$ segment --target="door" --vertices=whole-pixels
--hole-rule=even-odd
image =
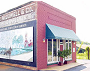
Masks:
[[[63,45],[64,44],[60,45],[60,51],[63,51]],[[63,61],[63,58],[61,57],[60,56],[60,61],[64,62]]]

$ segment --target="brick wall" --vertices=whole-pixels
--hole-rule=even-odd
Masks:
[[[57,26],[68,29],[73,30],[75,33],[76,31],[76,27],[75,20],[77,20],[73,17],[67,14],[66,13],[59,10],[43,2],[39,1],[37,3],[37,68],[39,69],[43,68],[47,68],[47,41],[46,39],[44,44],[43,39],[45,38],[45,34],[46,30],[45,32],[46,29],[45,28],[46,26],[45,25],[46,23]]]

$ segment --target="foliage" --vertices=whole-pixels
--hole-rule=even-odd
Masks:
[[[71,54],[71,48],[68,49],[68,47],[66,50],[60,51],[59,49],[58,53],[58,57],[63,57],[64,58]]]
[[[88,59],[88,57],[87,52],[83,52],[85,53],[81,53],[77,54],[76,58],[79,59]]]
[[[90,47],[86,47],[85,50],[88,51],[88,48]]]
[[[77,52],[75,53],[78,54],[78,52],[79,52],[81,47],[83,44],[83,42],[82,42]]]
[[[49,50],[48,53],[48,55],[52,55],[52,51]]]
[[[88,59],[88,56],[86,56],[86,53],[81,53],[77,54],[76,58],[79,59]]]
[[[76,54],[76,58],[79,59],[88,59],[88,47],[86,47],[85,50],[85,52],[83,53]],[[90,46],[89,48],[89,54],[90,54]],[[89,55],[89,59],[90,59],[90,55]]]

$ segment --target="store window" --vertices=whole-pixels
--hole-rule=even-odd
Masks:
[[[48,62],[51,62],[52,60],[52,39],[48,39]]]
[[[71,40],[66,40],[66,45],[65,50],[66,48],[70,49],[71,47],[71,53],[72,51],[72,44]],[[69,56],[65,57],[65,60],[71,60],[72,58],[72,52]]]
[[[69,48],[71,48],[71,53],[72,51],[72,43],[70,39],[69,42]],[[72,53],[67,57],[70,59],[72,59]]]
[[[60,40],[60,45],[63,45],[63,40]]]
[[[53,63],[58,61],[58,55],[57,57],[58,47],[58,40],[54,39],[48,39],[48,63]]]
[[[66,40],[66,50],[68,47],[68,40]]]
[[[55,38],[53,41],[53,61],[57,61],[57,43]]]

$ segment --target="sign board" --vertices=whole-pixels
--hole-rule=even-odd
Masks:
[[[17,24],[30,21],[35,20],[36,20],[36,2],[31,2],[31,3],[21,7],[17,9],[13,10],[9,12],[4,13],[6,14],[1,14],[0,17],[0,28],[8,26]]]
[[[75,52],[75,48],[73,48],[73,52]]]

